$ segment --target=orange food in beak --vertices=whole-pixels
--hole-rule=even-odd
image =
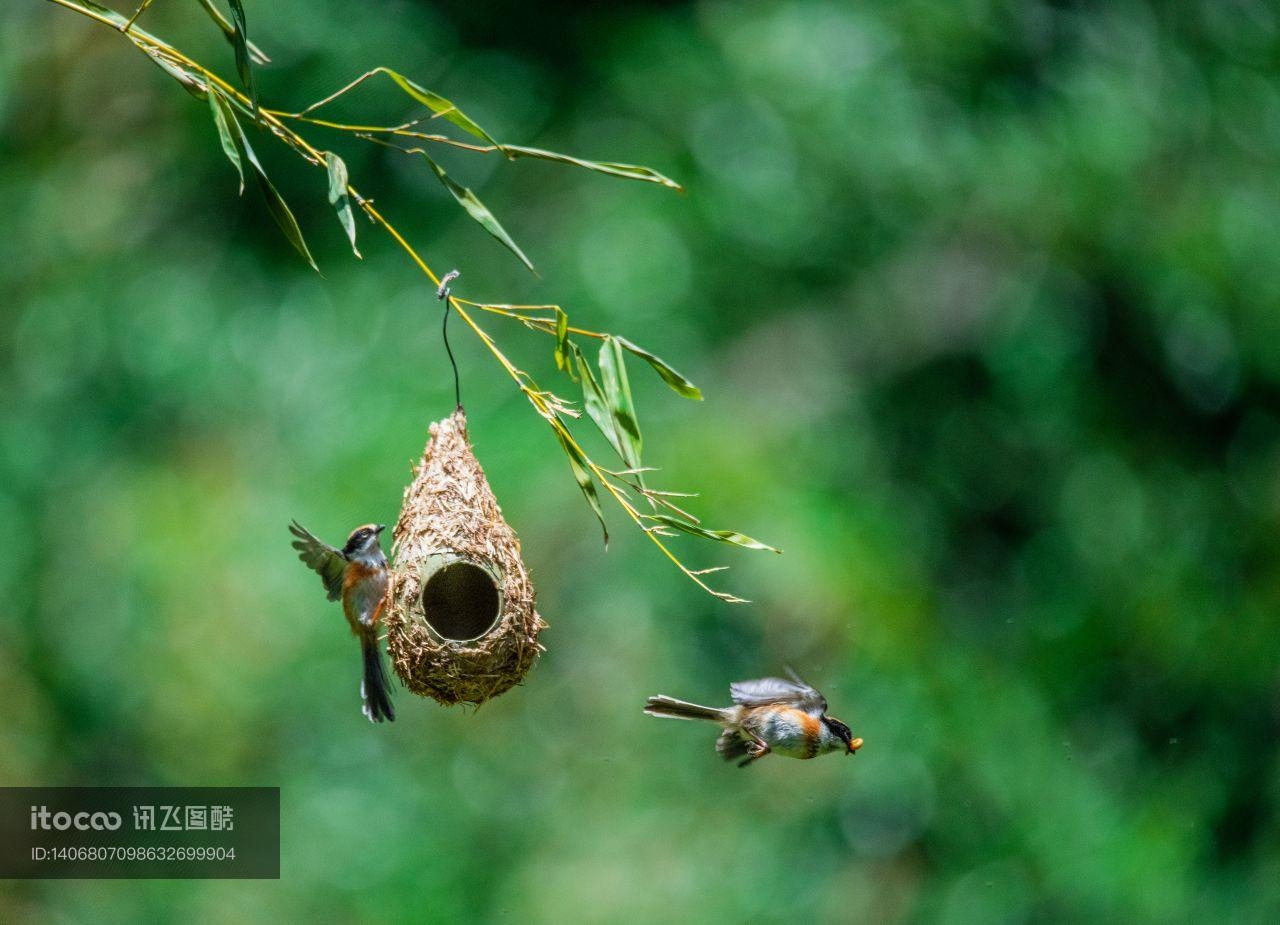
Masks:
[[[847,746],[847,754],[853,754],[863,746],[864,742],[862,738],[858,737],[851,740],[850,741]]]

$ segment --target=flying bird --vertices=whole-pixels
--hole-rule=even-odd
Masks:
[[[802,759],[810,759],[824,753],[840,751],[853,755],[863,744],[863,739],[853,737],[849,727],[826,713],[828,705],[823,695],[791,673],[791,680],[768,678],[733,683],[729,687],[734,706],[721,708],[703,706],[660,695],[648,698],[644,713],[654,716],[715,722],[724,728],[716,743],[717,752],[727,761],[739,760],[738,767],[744,767],[771,753]]]
[[[363,663],[363,677],[361,685],[362,712],[372,722],[394,721],[394,711],[391,700],[391,686],[378,649],[377,624],[383,609],[388,584],[387,561],[380,544],[380,536],[386,525],[368,524],[352,530],[342,550],[329,546],[293,520],[288,528],[295,538],[291,545],[298,550],[300,560],[321,576],[329,601],[341,600],[344,613],[353,633],[360,638]]]

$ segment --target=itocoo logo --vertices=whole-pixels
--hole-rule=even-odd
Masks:
[[[116,812],[79,812],[75,813],[61,812],[51,813],[46,806],[31,806],[31,830],[52,830],[65,831],[73,828],[79,831],[91,831],[118,830],[122,824],[122,817]]]

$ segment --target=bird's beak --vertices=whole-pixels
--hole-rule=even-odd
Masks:
[[[847,744],[847,754],[854,754],[862,747],[864,743],[862,738],[858,737],[850,740]]]
[[[387,525],[382,524],[376,526],[376,532],[379,534],[385,530]]]

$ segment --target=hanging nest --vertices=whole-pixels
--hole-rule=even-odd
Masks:
[[[521,681],[542,648],[536,638],[545,625],[535,610],[535,593],[521,557],[519,539],[505,520],[469,442],[464,411],[460,406],[451,416],[430,426],[430,438],[405,495],[394,535],[390,605],[387,613],[388,649],[394,669],[409,690],[447,705],[469,703],[477,705],[504,692]]]

